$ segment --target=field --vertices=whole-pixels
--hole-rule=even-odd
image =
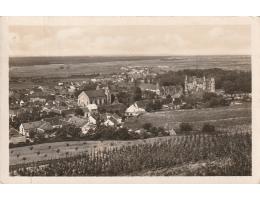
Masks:
[[[102,150],[87,152],[74,156],[57,159],[53,159],[37,162],[10,166],[10,175],[35,176],[127,176],[143,176],[147,175],[168,176],[174,176],[178,175],[185,176],[251,176],[251,134],[223,134],[221,135],[203,135],[175,136],[159,141],[151,143],[141,143],[133,145],[125,145],[114,148],[105,148]]]
[[[217,68],[239,70],[251,70],[251,56],[239,56],[170,56],[132,57],[61,57],[29,58],[10,58],[10,77],[32,77],[41,75],[47,77],[66,77],[73,74],[86,74],[97,73],[106,74],[115,72],[119,72],[119,68],[126,66],[149,66],[155,72],[172,70],[175,71],[183,69],[200,69]],[[159,67],[163,65],[163,68]]]
[[[239,125],[251,125],[251,103],[244,103],[244,104],[225,107],[213,108],[202,109],[184,110],[178,110],[162,111],[142,114],[139,118],[129,119],[125,124],[128,128],[135,129],[141,128],[144,123],[150,123],[154,126],[162,126],[162,127],[166,126],[170,128],[178,129],[180,123],[185,122],[192,124],[194,129],[200,130],[202,125],[207,122],[214,125],[220,129],[227,128]]]
[[[29,146],[12,148],[9,150],[10,160],[10,165],[25,163],[36,161],[61,158],[69,156],[77,155],[84,152],[90,152],[94,150],[102,150],[106,148],[112,148],[124,146],[129,146],[139,144],[152,143],[165,140],[169,137],[163,137],[159,138],[152,138],[143,140],[121,141],[70,141],[62,142],[48,143],[40,144]],[[57,152],[58,148],[61,151]],[[16,156],[19,155],[19,157]]]
[[[251,104],[245,102],[245,104],[226,107],[204,109],[198,110],[179,110],[163,111],[151,113],[146,113],[138,118],[132,119],[131,118],[124,124],[128,127],[134,129],[141,128],[144,123],[149,122],[154,126],[164,126],[169,125],[165,128],[172,127],[177,131],[181,122],[190,122],[195,130],[200,131],[203,124],[207,122],[214,125],[218,131],[224,132],[251,133]],[[122,141],[73,141],[50,143],[41,144],[23,147],[11,148],[10,151],[10,163],[11,165],[41,160],[54,159],[77,155],[83,152],[89,152],[95,149],[101,150],[105,148],[111,148],[123,146],[128,146],[146,143],[152,143],[165,140],[169,137],[161,137],[159,138],[152,138],[144,140]]]

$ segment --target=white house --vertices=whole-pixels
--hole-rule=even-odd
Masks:
[[[9,127],[9,142],[12,144],[25,143],[26,141],[26,137],[19,134],[19,132],[15,129],[11,127]]]
[[[19,128],[19,130],[20,134],[24,136],[29,137],[29,133],[32,131],[36,131],[37,129],[38,128],[47,122],[43,121],[33,121],[35,122],[22,123]]]
[[[89,104],[86,106],[90,112],[96,112],[98,108],[96,104]]]
[[[112,119],[114,118],[110,118],[108,119],[104,122],[105,127],[106,126],[116,126],[117,124],[116,120]]]
[[[20,102],[20,106],[23,106],[25,102],[22,100]]]
[[[137,103],[132,104],[130,107],[129,107],[126,109],[125,114],[127,116],[137,116],[145,112],[145,109],[140,107],[139,107]]]
[[[96,125],[96,119],[94,118],[90,115],[89,117],[88,115],[88,122],[91,124]]]

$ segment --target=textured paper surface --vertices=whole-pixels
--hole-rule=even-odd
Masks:
[[[260,68],[260,18],[254,17],[2,17],[0,20],[0,58],[1,64],[0,69],[1,81],[1,85],[0,89],[1,93],[0,117],[1,125],[0,142],[1,163],[0,180],[4,183],[259,183],[260,179],[260,152],[259,148],[260,138],[258,131],[260,130],[260,124],[256,121],[259,114],[260,99],[259,95],[260,91],[260,84],[258,83]],[[9,158],[8,115],[8,97],[9,92],[8,81],[9,75],[8,58],[13,52],[9,52],[9,43],[10,35],[7,28],[18,26],[51,26],[55,27],[68,26],[76,26],[87,27],[91,25],[114,26],[118,25],[131,26],[145,26],[149,25],[158,26],[195,26],[212,26],[216,25],[221,26],[251,26],[251,46],[249,50],[252,61],[252,122],[252,143],[253,141],[252,157],[253,163],[252,176],[248,177],[186,177],[182,176],[162,177],[10,177],[8,172],[9,164]],[[222,52],[216,52],[218,55]]]

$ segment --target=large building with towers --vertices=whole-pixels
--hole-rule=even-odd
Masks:
[[[214,93],[215,91],[215,79],[213,77],[209,78],[207,78],[204,76],[201,78],[199,78],[195,76],[190,77],[186,76],[185,77],[184,84],[184,88],[185,94],[191,94],[203,92],[210,92]]]

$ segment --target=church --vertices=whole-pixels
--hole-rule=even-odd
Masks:
[[[82,91],[79,95],[78,98],[78,106],[82,107],[86,107],[90,104],[103,105],[107,104],[111,104],[111,94],[108,87],[104,87],[104,89],[100,89],[98,88],[95,90]]]

